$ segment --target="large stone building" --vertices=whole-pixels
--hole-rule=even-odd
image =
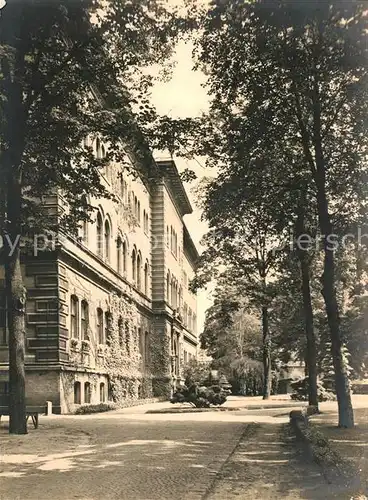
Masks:
[[[197,355],[196,308],[196,296],[189,291],[188,284],[193,275],[198,254],[183,219],[192,209],[174,162],[167,160],[153,163],[156,173],[154,182],[143,181],[139,176],[127,175],[127,170],[116,164],[106,167],[103,176],[103,184],[115,195],[115,199],[89,200],[91,205],[97,207],[93,215],[94,223],[83,223],[79,240],[65,235],[45,251],[36,251],[22,265],[27,293],[26,320],[26,396],[34,405],[52,401],[55,412],[68,412],[74,410],[76,405],[139,397],[168,396],[181,379],[183,364]],[[5,302],[2,297],[0,313],[0,365],[2,390],[6,389],[8,359]],[[45,201],[49,206],[50,213],[68,209],[60,195],[48,197]],[[94,144],[97,154],[105,154],[97,139]]]

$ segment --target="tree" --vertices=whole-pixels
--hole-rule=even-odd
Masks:
[[[130,168],[125,159],[128,153],[134,158],[138,171],[150,177],[151,155],[145,138],[151,131],[156,115],[149,103],[149,88],[153,80],[142,68],[155,63],[162,63],[170,53],[181,23],[158,2],[148,0],[139,2],[83,0],[68,0],[53,2],[9,0],[1,11],[0,24],[0,153],[1,199],[0,227],[4,245],[2,263],[5,267],[9,337],[10,433],[26,433],[24,351],[25,313],[25,291],[21,269],[20,238],[62,228],[67,235],[75,234],[80,221],[90,219],[93,208],[88,203],[88,195],[99,197],[108,195],[100,180],[100,170],[111,161],[118,161]],[[58,218],[46,216],[42,200],[44,195],[61,191],[69,208]],[[97,138],[107,146],[107,154],[95,156],[93,149],[83,141],[88,137]]]
[[[209,76],[209,90],[219,107],[219,114],[225,109],[241,110],[245,117],[243,133],[248,133],[255,143],[266,135],[271,142],[282,137],[288,140],[293,134],[297,138],[304,162],[309,170],[317,206],[318,222],[323,245],[324,267],[321,282],[331,339],[340,426],[353,427],[354,421],[347,374],[343,359],[339,309],[336,294],[336,267],[332,243],[334,232],[332,213],[338,210],[352,212],[364,198],[364,167],[367,149],[365,112],[367,104],[366,65],[366,7],[364,2],[349,3],[337,0],[322,3],[315,1],[296,3],[292,1],[264,0],[248,3],[234,1],[226,2],[214,1],[202,20],[203,35],[198,45],[199,61]]]

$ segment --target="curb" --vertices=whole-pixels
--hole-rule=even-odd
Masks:
[[[296,439],[304,445],[308,454],[311,459],[321,466],[326,480],[330,483],[343,482],[344,485],[360,489],[361,482],[358,471],[351,462],[344,458],[330,446],[328,438],[320,431],[310,424],[309,419],[309,415],[316,412],[310,409],[309,413],[305,410],[294,410],[289,413],[290,422],[290,426],[294,432]]]
[[[168,408],[153,410],[147,410],[144,414],[173,414],[190,413],[213,412],[239,411],[241,408],[229,407],[224,407],[200,408],[191,407],[187,408]]]

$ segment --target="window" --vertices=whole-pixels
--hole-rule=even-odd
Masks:
[[[102,147],[100,139],[97,136],[95,148],[96,153],[96,157],[99,159],[103,158],[102,157]]]
[[[106,396],[105,385],[102,381],[102,383],[100,383],[100,401],[101,403],[105,402]]]
[[[174,307],[174,289],[175,287],[174,278],[172,278],[171,283],[170,293],[171,299],[170,301],[172,306]]]
[[[117,270],[120,275],[122,271],[122,254],[121,256],[122,248],[122,242],[120,236],[118,236],[117,241],[117,245],[116,249],[117,253]]]
[[[105,258],[108,263],[110,259],[110,225],[108,220],[106,220],[105,223],[104,242],[105,240]]]
[[[133,249],[132,254],[131,260],[132,262],[132,279],[135,283],[136,279],[136,253],[135,249]]]
[[[89,338],[88,332],[89,316],[89,311],[88,304],[84,299],[81,303],[81,335],[83,340],[88,340]]]
[[[98,256],[102,258],[103,256],[103,226],[102,217],[100,213],[98,211],[97,218],[97,229],[96,227],[97,233],[97,252]]]
[[[168,303],[170,303],[170,295],[171,291],[170,286],[170,272],[168,271],[166,279],[166,298]]]
[[[85,382],[84,387],[84,402],[88,404],[91,403],[91,385],[89,382]]]
[[[194,313],[193,316],[193,333],[197,333],[196,323],[197,319],[196,315]]]
[[[166,246],[169,247],[170,241],[169,231],[169,227],[167,225],[166,228]]]
[[[188,318],[188,329],[191,330],[192,330],[192,311],[189,307]]]
[[[144,208],[143,213],[143,228],[145,233],[147,232],[146,223],[146,212]]]
[[[139,225],[141,221],[141,210],[140,201],[138,201],[137,206],[137,218]]]
[[[126,273],[127,271],[127,245],[126,241],[123,241],[122,246],[122,261],[123,273]]]
[[[188,318],[188,307],[186,303],[184,305],[184,316],[183,321],[184,319],[184,325],[187,326]]]
[[[74,385],[74,404],[81,404],[81,386],[80,382],[75,382]]]
[[[134,214],[137,219],[138,219],[138,201],[136,196],[134,196]]]
[[[149,293],[149,266],[147,262],[146,261],[144,268],[144,291],[145,295],[148,295]]]
[[[71,325],[70,329],[72,338],[79,338],[78,317],[78,302],[79,304],[78,298],[74,295],[71,296],[70,307],[70,315]]]
[[[104,343],[104,339],[103,320],[103,313],[102,309],[98,308],[97,311],[97,336],[99,344],[103,344]]]
[[[142,286],[141,279],[141,257],[140,253],[138,253],[137,258],[137,286],[138,290],[141,290],[141,284]]]

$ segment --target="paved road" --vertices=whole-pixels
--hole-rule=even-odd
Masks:
[[[196,421],[144,419],[121,418],[74,419],[68,420],[68,428],[74,437],[64,449],[62,437],[55,441],[59,428],[66,419],[55,419],[53,424],[48,423],[43,440],[48,439],[49,449],[36,448],[18,456],[16,448],[6,443],[0,480],[0,498],[4,500],[41,500],[45,499],[66,500],[140,499],[144,500],[167,499],[201,499],[210,487],[216,474],[234,449],[247,425],[239,422]]]
[[[0,500],[102,500],[106,499],[149,500],[216,500],[239,499],[244,500],[342,498],[328,485],[319,468],[298,455],[297,450],[283,439],[283,430],[288,419],[289,408],[259,411],[218,412],[187,414],[144,414],[145,408],[133,410],[123,410],[96,415],[41,418],[39,430],[31,430],[27,436],[9,436],[4,426],[0,430]]]

